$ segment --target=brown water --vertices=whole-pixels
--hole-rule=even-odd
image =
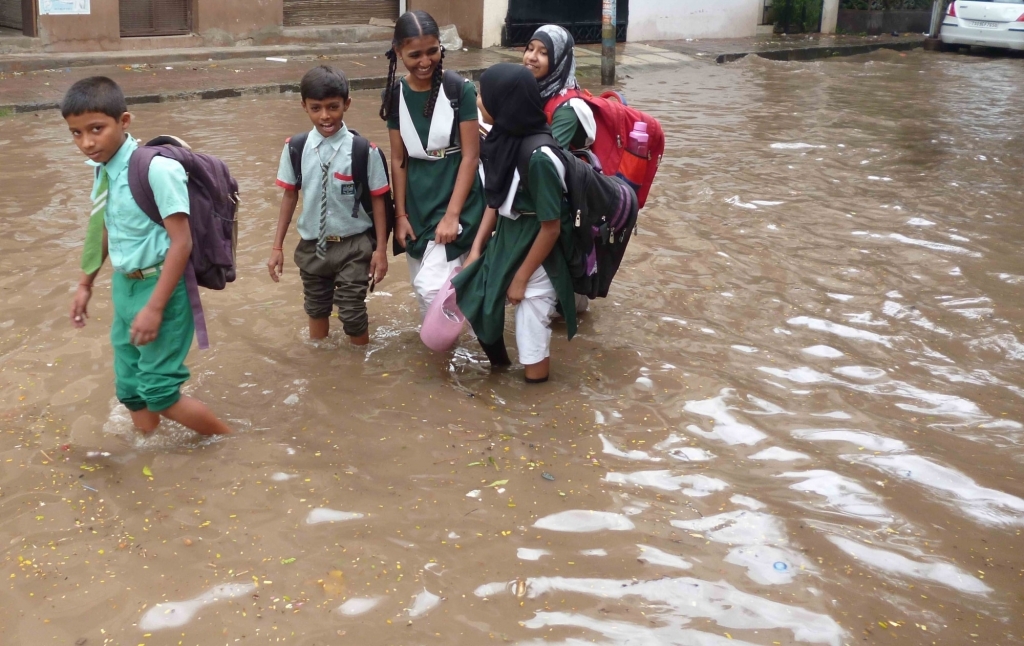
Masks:
[[[0,643],[7,644],[605,644],[1011,644],[1024,642],[1024,342],[1021,169],[1024,165],[1024,64],[1020,60],[886,53],[812,64],[753,60],[722,67],[701,64],[636,74],[624,84],[632,101],[660,118],[670,136],[666,160],[611,298],[596,303],[572,343],[555,337],[553,381],[527,389],[518,370],[492,376],[469,338],[453,356],[434,356],[417,341],[416,308],[401,260],[370,300],[372,343],[352,350],[336,335],[319,347],[306,342],[299,279],[290,257],[280,286],[265,275],[279,196],[272,182],[284,137],[308,127],[294,96],[139,107],[134,135],[174,132],[227,160],[242,184],[241,279],[224,292],[205,294],[213,348],[192,354],[189,388],[239,429],[230,439],[209,443],[173,427],[141,439],[114,400],[108,334],[109,279],[101,280],[87,329],[75,333],[65,320],[88,208],[89,174],[56,112],[5,119],[0,133],[4,186],[0,272]],[[372,93],[358,95],[351,124],[383,141]]]

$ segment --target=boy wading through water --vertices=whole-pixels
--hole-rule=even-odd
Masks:
[[[284,191],[273,249],[267,264],[271,279],[278,283],[283,267],[283,244],[297,205],[300,189],[303,194],[303,206],[297,224],[300,240],[294,254],[304,288],[305,310],[309,318],[309,336],[314,340],[327,338],[332,308],[336,305],[345,333],[353,345],[366,345],[369,341],[366,295],[371,279],[378,285],[388,271],[386,248],[388,234],[384,197],[390,188],[381,156],[374,151],[368,156],[367,175],[373,213],[367,214],[359,200],[353,170],[353,136],[344,123],[344,115],[351,105],[348,80],[342,72],[332,67],[318,66],[305,74],[300,85],[302,105],[314,127],[308,134],[301,156],[301,185],[293,167],[287,142],[282,153],[276,182]],[[371,228],[376,238],[371,240]]]
[[[156,225],[133,200],[128,181],[128,163],[138,144],[127,132],[132,120],[120,87],[107,77],[93,77],[77,81],[66,93],[61,108],[75,143],[96,170],[92,193],[93,209],[83,251],[82,274],[71,308],[71,322],[76,329],[84,327],[94,279],[109,256],[114,272],[112,279],[113,321],[111,330],[117,399],[129,409],[135,427],[146,434],[156,429],[162,416],[204,435],[231,433],[230,429],[201,402],[181,394],[180,388],[191,376],[184,363],[192,343],[195,323],[182,276],[192,252],[192,236],[188,219],[190,207],[185,169],[176,161],[154,157],[148,176],[164,226]]]

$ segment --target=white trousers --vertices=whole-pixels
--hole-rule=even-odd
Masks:
[[[528,282],[524,300],[515,309],[515,332],[520,364],[529,365],[538,363],[550,356],[551,327],[551,320],[556,311],[557,297],[553,284],[541,265],[534,273]]]
[[[434,298],[443,286],[453,270],[462,266],[465,256],[461,256],[452,261],[447,260],[445,245],[440,245],[431,240],[425,249],[422,259],[418,260],[406,254],[412,286],[416,295],[422,320]]]

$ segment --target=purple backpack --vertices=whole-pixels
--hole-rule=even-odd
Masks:
[[[153,158],[159,156],[179,162],[187,174],[190,209],[189,223],[193,241],[192,253],[184,274],[185,283],[194,318],[196,335],[200,349],[209,348],[208,335],[198,287],[221,290],[236,278],[235,252],[237,241],[237,206],[239,201],[237,181],[232,177],[225,163],[216,157],[192,152],[178,138],[163,136],[148,142],[133,153],[129,162],[128,181],[131,194],[142,211],[159,226],[163,224],[149,180],[149,169]]]

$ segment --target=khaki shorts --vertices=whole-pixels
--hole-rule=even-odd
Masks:
[[[333,242],[327,242],[326,259],[316,258],[316,240],[301,240],[295,250],[294,261],[299,269],[304,288],[305,310],[308,316],[315,319],[329,318],[335,305],[346,334],[350,336],[361,336],[368,330],[368,318],[365,300],[369,282],[369,270],[373,247],[372,241],[367,233],[361,233]]]

